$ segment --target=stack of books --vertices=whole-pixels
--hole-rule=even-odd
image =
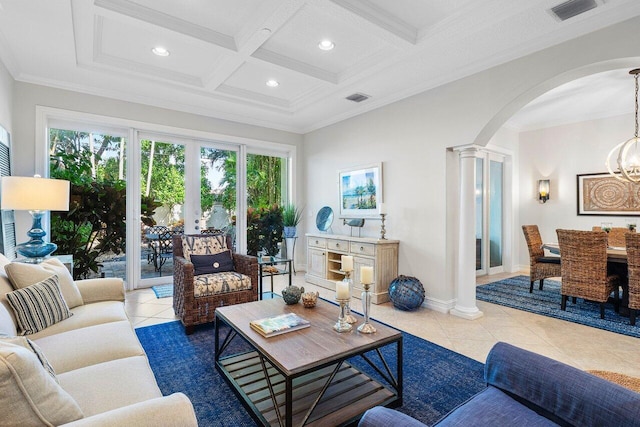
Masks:
[[[269,337],[297,330],[309,327],[310,323],[293,312],[272,317],[251,321],[250,323],[250,327],[265,337]]]

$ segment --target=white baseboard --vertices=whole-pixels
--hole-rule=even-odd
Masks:
[[[438,312],[446,314],[455,307],[456,300],[454,299],[446,301],[428,297],[422,305],[428,308]]]

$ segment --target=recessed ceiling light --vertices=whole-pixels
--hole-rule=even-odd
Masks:
[[[278,81],[274,79],[271,79],[266,81],[266,85],[273,88],[279,86],[279,82]]]
[[[328,51],[333,49],[335,46],[335,44],[330,40],[329,40],[326,39],[319,42],[318,47],[322,50]]]
[[[165,57],[170,55],[169,51],[166,48],[159,46],[152,48],[152,52],[156,55]]]

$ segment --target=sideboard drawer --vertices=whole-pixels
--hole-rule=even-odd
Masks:
[[[308,246],[313,247],[322,248],[326,248],[326,244],[327,242],[325,238],[312,237],[308,237]]]
[[[343,240],[331,239],[327,239],[327,249],[331,250],[345,252],[346,254],[349,250],[349,241]]]
[[[350,252],[355,255],[375,256],[375,245],[370,243],[350,242]]]

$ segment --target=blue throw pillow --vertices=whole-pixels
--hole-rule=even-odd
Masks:
[[[210,274],[229,271],[233,271],[234,269],[233,261],[230,250],[226,250],[217,254],[209,255],[199,255],[191,254],[191,261],[194,266],[194,275]]]

